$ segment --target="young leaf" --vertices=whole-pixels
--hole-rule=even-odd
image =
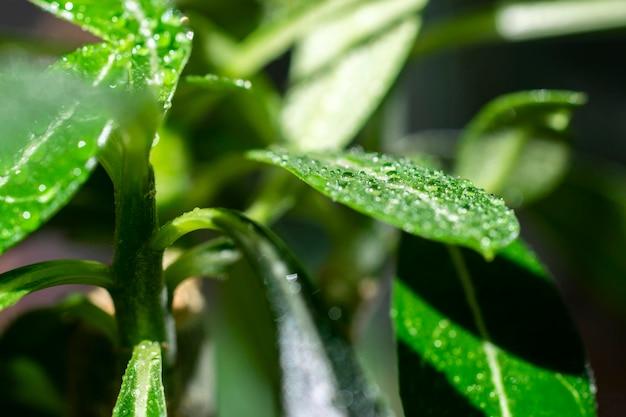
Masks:
[[[343,148],[354,136],[385,95],[401,68],[413,43],[419,27],[418,11],[424,6],[425,0],[383,0],[374,2],[363,2],[355,9],[351,8],[321,23],[300,42],[295,50],[291,76],[295,83],[288,91],[281,117],[284,138],[297,149],[334,150]],[[366,16],[376,16],[376,19],[367,19]]]
[[[566,309],[553,283],[535,256],[518,241],[510,245],[493,262],[488,263],[472,252],[455,247],[439,245],[405,235],[398,262],[398,279],[394,286],[392,317],[397,331],[401,395],[407,416],[439,415],[520,417],[565,415],[573,417],[595,416],[594,387],[587,370],[582,345]]]
[[[113,279],[108,266],[97,262],[77,260],[58,260],[38,263],[11,270],[0,275],[0,311],[16,303],[25,295],[41,289],[59,285],[74,284],[96,285],[106,288],[113,287]]]
[[[459,143],[456,172],[460,177],[469,179],[478,186],[503,197],[508,203],[516,206],[536,199],[550,192],[564,176],[569,160],[569,152],[568,129],[573,110],[586,102],[585,94],[567,91],[549,90],[538,90],[510,94],[497,98],[484,107],[466,129]]]
[[[196,209],[166,224],[154,238],[152,245],[155,249],[166,247],[181,236],[191,231],[205,228],[222,230],[236,242],[260,281],[266,286],[269,306],[276,325],[276,342],[282,370],[280,394],[285,416],[352,416],[356,417],[379,416],[392,416],[393,414],[363,375],[351,348],[345,339],[329,326],[327,313],[310,281],[282,243],[272,233],[236,212],[220,209]]]
[[[162,381],[162,356],[160,343],[156,342],[145,341],[134,347],[132,356],[129,362],[124,376],[120,393],[113,411],[113,417],[163,417],[167,416],[165,396]]]
[[[439,171],[434,171],[415,164],[408,160],[354,150],[348,152],[304,154],[270,150],[253,152],[248,155],[253,159],[283,167],[314,188],[332,199],[365,214],[398,227],[410,233],[437,241],[470,247],[489,257],[515,239],[519,230],[519,225],[512,211],[505,206],[502,200],[489,195],[467,181],[455,179]]]

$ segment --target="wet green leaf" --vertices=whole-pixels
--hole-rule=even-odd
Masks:
[[[532,201],[551,192],[564,176],[569,165],[570,154],[569,125],[573,110],[585,103],[586,95],[570,91],[548,90],[536,90],[505,95],[494,100],[484,107],[466,129],[460,140],[457,158],[456,174],[463,178],[468,178],[478,186],[503,197],[509,205],[518,206]]]
[[[56,72],[38,71],[33,63],[14,63],[0,67],[0,125],[4,127],[0,139],[0,253],[34,230],[60,208],[86,179],[96,163],[95,157],[98,147],[98,142],[110,132],[111,111],[107,113],[108,96],[80,79]]]
[[[8,127],[1,136],[0,159],[0,252],[4,250],[38,227],[70,199],[76,190],[88,177],[96,162],[95,156],[116,126],[119,116],[125,116],[124,108],[134,114],[141,112],[133,110],[133,101],[112,100],[113,92],[142,92],[148,89],[158,98],[163,110],[169,108],[179,75],[190,51],[192,33],[187,30],[180,14],[161,1],[71,1],[33,0],[37,5],[104,38],[104,43],[85,46],[61,59],[44,75],[24,66],[13,65],[2,69],[3,79],[0,85],[0,124]],[[103,90],[112,90],[110,95]]]
[[[223,209],[195,209],[166,224],[153,239],[152,245],[155,249],[166,247],[190,231],[202,229],[214,229],[223,231],[234,240],[256,274],[257,281],[266,287],[269,307],[276,326],[276,342],[281,368],[281,382],[280,395],[285,416],[352,416],[357,417],[392,416],[393,414],[368,380],[364,377],[351,347],[345,339],[328,323],[328,309],[324,307],[318,291],[281,241],[268,230],[235,212]]]
[[[163,417],[167,416],[165,397],[162,381],[162,356],[160,343],[145,341],[134,347],[132,356],[129,362],[124,376],[120,393],[113,411],[113,417]]]
[[[515,239],[519,230],[519,225],[512,211],[505,206],[502,200],[489,195],[472,185],[469,181],[459,180],[444,174],[415,164],[409,160],[355,150],[339,153],[302,154],[271,150],[267,151],[255,151],[249,154],[251,158],[285,168],[314,188],[332,199],[370,216],[393,225],[413,234],[437,241],[470,247],[489,257]]]
[[[146,88],[152,89],[165,110],[169,109],[180,74],[189,56],[193,34],[186,26],[186,18],[179,12],[171,8],[171,3],[166,0],[109,0],[96,2],[92,0],[57,1],[53,0],[30,0],[35,4],[59,17],[76,24],[104,40],[102,44],[89,45],[63,58],[59,66],[77,71],[98,84],[108,85],[111,89],[142,90]]]
[[[587,370],[583,348],[572,321],[552,281],[536,257],[519,240],[508,247],[489,264],[474,253],[460,248],[435,244],[406,235],[401,247],[398,265],[398,279],[394,286],[392,317],[397,331],[401,395],[407,416],[430,416],[453,415],[473,417],[500,416],[513,417],[566,415],[571,416],[595,416],[594,387]]]
[[[349,143],[385,95],[402,67],[416,36],[420,23],[417,13],[425,4],[425,0],[384,0],[373,2],[363,2],[355,8],[339,13],[319,24],[300,41],[295,49],[291,73],[294,84],[288,91],[281,117],[281,123],[286,141],[298,149],[333,150],[340,149]]]
[[[24,296],[38,290],[58,285],[75,284],[95,285],[107,288],[113,286],[113,280],[108,266],[97,262],[77,260],[58,260],[38,263],[11,270],[0,275],[0,311],[16,303]]]

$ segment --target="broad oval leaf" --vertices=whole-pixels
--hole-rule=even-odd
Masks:
[[[351,8],[320,24],[299,42],[295,50],[291,74],[294,84],[287,92],[281,116],[281,124],[285,140],[297,149],[336,150],[345,147],[384,97],[400,70],[412,46],[420,24],[417,13],[425,4],[425,0],[381,0],[373,2],[363,2],[355,8]]]
[[[489,257],[515,239],[519,231],[519,225],[512,211],[505,206],[503,201],[475,187],[468,181],[455,179],[441,172],[425,168],[405,159],[396,159],[390,156],[353,150],[341,153],[302,154],[276,150],[250,152],[250,158],[285,168],[314,188],[332,199],[379,220],[386,222],[413,234],[437,241],[470,247]]]
[[[510,245],[489,264],[471,251],[440,245],[406,235],[401,246],[393,298],[392,314],[397,332],[401,394],[406,416],[451,415],[475,417],[499,416],[506,417],[545,417],[558,415],[574,417],[595,416],[594,386],[587,369],[583,348],[568,312],[555,286],[535,256],[519,241]]]
[[[503,197],[509,205],[517,206],[528,203],[551,192],[564,176],[570,162],[569,125],[573,110],[585,103],[586,99],[585,95],[577,92],[553,90],[536,90],[505,95],[494,100],[485,106],[468,126],[461,137],[458,150],[456,172],[460,177],[469,179],[478,186]]]
[[[196,209],[177,218],[163,226],[152,242],[153,248],[164,248],[188,232],[204,228],[222,230],[234,240],[256,274],[259,281],[266,287],[269,307],[276,326],[276,341],[281,369],[281,397],[284,415],[288,416],[309,417],[325,416],[330,417],[392,417],[393,413],[372,385],[362,373],[352,348],[340,333],[329,325],[328,310],[324,308],[317,292],[301,267],[280,240],[269,231],[238,213],[223,209]]]
[[[120,393],[113,411],[113,417],[163,417],[167,416],[165,395],[162,380],[162,355],[160,343],[148,341],[144,341],[134,347],[132,355],[127,367],[123,380]]]

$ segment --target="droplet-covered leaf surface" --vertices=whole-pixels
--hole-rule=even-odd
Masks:
[[[569,124],[574,110],[587,100],[584,94],[569,91],[549,90],[537,90],[509,94],[498,98],[487,104],[469,125],[461,137],[458,149],[456,173],[463,178],[467,178],[488,191],[500,195],[510,204],[517,206],[531,201],[545,195],[553,189],[563,177],[569,164],[570,154]]]
[[[86,179],[96,163],[97,144],[111,131],[110,97],[104,92],[95,88],[81,79],[58,72],[37,71],[32,63],[5,65],[0,70],[0,124],[3,128],[0,134],[0,253],[34,230],[60,208]]]
[[[398,350],[400,390],[406,416],[530,417],[546,417],[558,415],[576,417],[595,417],[594,387],[587,369],[583,348],[572,321],[556,288],[535,256],[518,242],[514,242],[491,262],[486,262],[473,252],[455,247],[447,247],[405,235],[399,252],[398,277],[394,285],[392,314],[398,337]]]
[[[96,164],[96,155],[116,127],[118,117],[142,112],[132,108],[134,100],[119,100],[119,95],[141,93],[148,89],[158,98],[163,112],[171,106],[171,101],[179,76],[190,52],[192,34],[185,26],[185,19],[164,1],[62,1],[32,0],[35,4],[102,37],[106,42],[86,46],[62,58],[43,75],[27,68],[5,67],[0,87],[2,96],[0,122],[5,128],[1,135],[0,162],[0,253],[38,227],[67,202],[80,185],[85,181]],[[111,98],[115,94],[118,98],[114,105]]]
[[[46,0],[30,0],[35,4],[59,17],[81,26],[85,30],[104,39],[104,43],[86,46],[67,56],[60,63],[61,67],[74,70],[99,83],[104,83],[113,89],[141,90],[148,87],[154,91],[165,111],[171,106],[171,101],[181,72],[190,53],[193,34],[187,27],[185,17],[179,12],[171,8],[171,2],[166,0],[106,0],[102,1],[86,0],[60,1]]]
[[[167,416],[165,396],[162,381],[162,356],[160,343],[145,341],[134,347],[132,356],[125,372],[120,393],[113,411],[113,417],[163,417]]]
[[[285,168],[314,188],[332,199],[379,220],[386,222],[413,234],[437,241],[470,247],[489,257],[515,239],[519,231],[519,225],[513,212],[505,206],[503,201],[474,186],[468,181],[455,179],[441,172],[425,168],[405,159],[397,159],[390,156],[353,150],[341,153],[302,154],[278,150],[267,150],[250,152],[250,158]]]

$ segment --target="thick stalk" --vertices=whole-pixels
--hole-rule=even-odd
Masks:
[[[115,305],[122,348],[129,349],[145,340],[160,342],[171,347],[171,351],[165,353],[165,357],[172,357],[173,351],[171,332],[171,317],[166,306],[166,294],[162,271],[162,251],[148,248],[149,239],[157,228],[154,176],[145,151],[141,149],[133,149],[132,145],[127,148],[124,156],[120,179],[115,191],[116,207],[116,231],[113,270],[117,284],[111,292]]]

